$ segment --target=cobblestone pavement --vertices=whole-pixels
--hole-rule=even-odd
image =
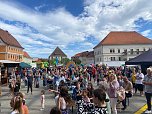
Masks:
[[[29,109],[29,114],[49,114],[50,109],[54,106],[55,106],[54,97],[53,93],[52,95],[46,88],[45,99],[45,109],[44,111],[40,111],[40,91],[45,88],[42,87],[38,88],[33,88],[33,92],[32,96],[31,94],[26,94],[26,89],[28,89],[22,86],[21,91],[22,93],[23,91],[26,95],[26,103]],[[135,112],[146,103],[145,98],[146,97],[142,97],[138,95],[134,96],[129,100],[129,105],[125,111],[122,111],[118,109],[118,114],[134,114],[134,112]],[[6,87],[2,87],[2,96],[0,98],[0,114],[10,114],[11,110],[10,105],[9,106],[11,97],[9,96],[8,95],[8,91],[9,91],[8,87],[4,86]],[[76,113],[75,111],[74,114]]]

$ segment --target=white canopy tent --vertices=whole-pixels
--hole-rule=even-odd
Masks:
[[[108,66],[118,67],[124,65],[125,63],[125,61],[109,61],[107,62],[100,62],[100,64],[104,64]]]
[[[8,60],[0,60],[0,63],[21,63],[19,62],[12,61]]]

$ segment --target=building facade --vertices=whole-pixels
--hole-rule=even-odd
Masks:
[[[58,47],[56,47],[56,48],[49,57],[50,60],[55,59],[57,58],[60,62],[62,59],[63,58],[67,58],[67,55]]]
[[[92,51],[88,52],[90,51],[87,51],[83,52],[76,54],[72,57],[71,56],[72,59],[77,58],[82,62],[80,63],[86,65],[93,64],[94,64],[94,52]]]
[[[112,63],[124,62],[128,60],[137,56],[145,51],[146,51],[152,48],[152,40],[147,38],[136,32],[110,32],[98,45],[94,47],[95,63],[96,64],[103,63],[107,63],[114,62]]]
[[[33,60],[29,55],[28,53],[24,51],[23,59],[23,63],[24,62],[30,65],[32,64],[32,60]]]
[[[16,62],[22,62],[23,60],[23,48],[19,43],[8,31],[3,31],[5,30],[0,29],[0,60],[6,60]]]

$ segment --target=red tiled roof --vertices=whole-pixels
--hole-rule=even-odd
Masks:
[[[8,45],[15,46],[16,47],[23,48],[19,43],[8,31],[3,31],[5,30],[0,29],[0,37],[2,41]]]
[[[24,51],[24,55],[23,56],[27,58],[31,58],[28,53]]]
[[[58,47],[56,47],[56,48],[50,56],[50,57],[54,56],[58,56],[67,57],[67,55]]]
[[[90,53],[89,51],[87,57],[89,58],[90,57],[94,57],[94,51],[90,51]]]
[[[85,52],[78,53],[73,56],[72,58],[77,57],[94,57],[94,51],[90,51],[89,53],[89,51],[85,51]]]
[[[95,48],[96,48],[102,45],[123,45],[138,44],[152,44],[152,40],[145,37],[138,33],[134,31],[128,32],[124,32],[117,31],[115,32],[110,32],[99,44],[94,47]]]

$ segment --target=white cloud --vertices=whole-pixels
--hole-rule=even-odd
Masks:
[[[43,4],[42,5],[36,6],[33,8],[38,11],[47,6],[48,5]]]
[[[140,18],[142,18],[145,20],[152,21],[152,13],[151,1],[143,0],[133,0],[129,1],[125,0],[85,0],[84,7],[84,12],[77,17],[74,16],[63,8],[56,9],[55,11],[49,11],[46,13],[42,13],[38,12],[39,9],[45,7],[43,3],[41,6],[35,7],[36,11],[30,9],[20,4],[10,2],[0,1],[0,16],[5,20],[14,21],[18,21],[27,24],[27,26],[19,25],[21,24],[9,25],[2,21],[0,23],[0,28],[6,29],[14,35],[29,51],[35,55],[43,52],[47,54],[53,49],[54,49],[56,45],[61,46],[63,50],[67,48],[69,44],[73,44],[78,43],[80,47],[83,45],[87,47],[88,50],[93,47],[94,47],[92,43],[88,42],[85,38],[91,35],[95,37],[98,41],[102,39],[111,31],[126,31],[137,30],[137,26],[134,22]],[[42,51],[31,52],[32,47],[29,46],[33,45],[33,49],[34,48]],[[32,27],[40,33],[33,33],[30,27]],[[152,32],[152,31],[146,31],[142,33],[146,35]],[[70,55],[75,53],[77,51],[69,51]],[[83,50],[82,47],[79,51]]]
[[[146,37],[146,36],[150,36],[149,35],[152,31],[152,30],[146,30],[141,33],[141,34]]]

